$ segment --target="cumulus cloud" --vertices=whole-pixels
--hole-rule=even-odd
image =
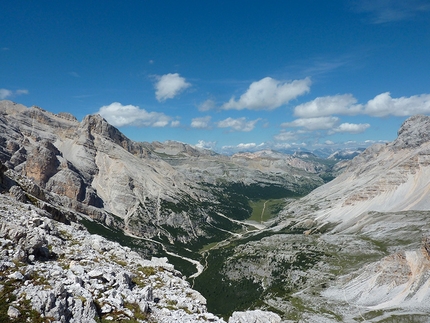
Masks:
[[[15,91],[10,90],[2,88],[0,90],[0,99],[4,99],[15,96],[24,95],[29,93],[29,91],[25,89],[19,89]]]
[[[203,149],[215,150],[214,149],[216,146],[217,142],[215,141],[209,141],[199,140],[195,147]]]
[[[296,80],[289,82],[276,80],[269,77],[267,77],[252,83],[244,94],[243,93],[237,101],[233,96],[227,103],[224,103],[221,107],[221,109],[229,110],[230,109],[240,110],[244,109],[257,110],[272,110],[286,104],[293,99],[310,91],[311,80],[307,78],[300,80]]]
[[[3,89],[4,88],[0,89],[0,99],[5,99],[13,95],[13,92],[11,90]]]
[[[331,116],[329,117],[304,118],[297,119],[291,122],[289,122],[281,124],[281,126],[286,128],[295,127],[302,127],[308,130],[324,130],[331,129],[339,122],[339,118]]]
[[[366,105],[364,106],[363,113],[369,115],[377,117],[381,117],[390,115],[397,116],[409,116],[417,114],[425,114],[430,113],[430,94],[425,94],[408,97],[392,98],[389,92],[385,92],[376,96],[374,99],[368,101]]]
[[[165,101],[165,100],[173,98],[186,89],[192,85],[190,83],[186,82],[185,78],[181,77],[178,73],[171,73],[160,76],[157,76],[157,81],[155,84],[156,93],[155,91],[156,99],[160,102]]]
[[[196,118],[192,119],[191,126],[193,128],[197,128],[204,129],[209,127],[210,122],[211,118],[210,116],[208,116],[204,117]]]
[[[172,119],[172,118],[162,113],[154,112],[149,112],[136,106],[130,105],[123,105],[118,102],[114,102],[109,105],[101,107],[97,113],[107,120],[111,125],[118,127],[130,125],[133,126],[161,127],[168,126]],[[177,121],[173,121],[172,124],[175,125]]]
[[[330,96],[322,97],[318,97],[312,101],[305,103],[295,107],[294,111],[294,115],[304,118],[328,116],[334,114],[351,115],[355,115],[359,113],[361,109],[359,105],[355,105],[357,102],[356,98],[350,94],[345,94],[343,95]]]
[[[426,114],[430,113],[430,94],[424,94],[408,97],[392,98],[390,92],[386,92],[378,95],[364,104],[356,104],[357,100],[350,94],[323,97],[319,97],[311,101],[295,107],[293,115],[304,118],[319,117],[329,116],[334,114],[341,115],[367,115],[375,117],[396,116],[404,117],[419,114]]]
[[[201,111],[208,111],[215,108],[215,102],[213,100],[209,99],[203,102],[203,103],[199,105],[198,110]]]
[[[284,131],[274,136],[274,139],[278,141],[292,141],[297,139],[297,134],[294,132],[288,131]]]
[[[347,133],[356,134],[364,132],[364,131],[370,127],[370,124],[358,124],[346,123],[342,123],[337,127],[333,129],[333,132],[338,133]]]
[[[231,128],[232,130],[239,131],[247,132],[252,131],[255,127],[256,124],[260,119],[253,120],[249,121],[244,117],[238,118],[236,119],[228,117],[230,118],[217,122],[217,126],[220,128]]]

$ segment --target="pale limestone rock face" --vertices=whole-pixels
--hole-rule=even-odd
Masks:
[[[43,141],[40,146],[35,147],[30,153],[27,159],[25,166],[25,175],[29,178],[33,179],[37,183],[43,186],[57,171],[58,167],[60,163],[57,157],[60,153],[51,143],[47,141]]]

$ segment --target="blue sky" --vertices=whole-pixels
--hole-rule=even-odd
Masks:
[[[175,140],[228,153],[243,150],[364,146],[373,142],[393,140],[401,123],[409,116],[417,113],[430,114],[430,2],[422,0],[401,1],[397,0],[265,1],[244,0],[216,1],[131,1],[5,1],[0,3],[0,98],[14,101],[29,106],[36,105],[54,113],[70,112],[80,120],[87,114],[99,113],[135,141],[156,141]]]

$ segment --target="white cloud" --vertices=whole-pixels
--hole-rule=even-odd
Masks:
[[[286,104],[291,100],[296,98],[299,96],[309,92],[310,88],[311,80],[307,78],[300,80],[295,80],[291,82],[279,81],[269,77],[267,77],[252,83],[244,94],[243,93],[237,101],[232,97],[228,102],[223,104],[221,108],[226,110],[233,109],[240,110],[244,109],[257,110],[272,110]]]
[[[360,106],[356,105],[357,100],[350,94],[345,94],[343,95],[339,95],[322,97],[318,97],[312,101],[305,103],[295,107],[294,111],[294,115],[305,118],[316,117],[328,116],[333,114],[352,115],[358,114],[360,111]]]
[[[430,113],[430,94],[425,94],[408,97],[392,98],[389,92],[385,92],[376,96],[374,99],[368,101],[364,108],[363,113],[372,116],[377,117],[381,117],[390,115],[397,116],[409,116],[417,114],[426,114]]]
[[[346,123],[342,123],[337,127],[333,129],[333,132],[340,133],[347,133],[356,134],[364,132],[364,131],[370,127],[370,124],[356,124]]]
[[[29,91],[25,89],[19,89],[15,91],[10,90],[2,88],[1,90],[0,88],[0,99],[4,99],[15,96],[27,94],[29,93]]]
[[[297,134],[294,132],[288,131],[284,131],[274,136],[274,139],[278,141],[292,141],[297,139]]]
[[[241,150],[245,149],[246,150],[252,149],[257,147],[257,144],[255,143],[241,143],[236,146],[236,147]]]
[[[203,103],[199,105],[198,110],[201,111],[208,111],[214,108],[215,108],[215,102],[213,100],[209,99],[203,102]]]
[[[341,115],[356,115],[361,114],[376,117],[383,117],[391,115],[404,117],[419,114],[430,114],[430,94],[424,94],[408,97],[392,98],[389,92],[385,92],[376,96],[365,104],[356,104],[356,99],[350,94],[322,97],[318,97],[312,101],[297,106],[294,110],[294,114],[299,117],[305,118],[329,116],[334,114]]]
[[[302,127],[308,130],[324,130],[331,129],[339,122],[339,118],[331,116],[331,117],[304,118],[297,119],[291,122],[289,122],[281,124],[282,127]]]
[[[0,89],[0,99],[5,99],[13,95],[13,92],[9,90],[5,89],[1,88],[3,89]]]
[[[160,102],[165,101],[165,100],[173,98],[187,88],[191,86],[191,83],[186,82],[185,78],[181,77],[178,73],[171,73],[160,76],[157,76],[157,81],[155,85],[156,93],[155,91],[156,99]]]
[[[97,113],[104,117],[108,122],[114,126],[118,127],[130,125],[133,126],[164,127],[168,125],[172,118],[162,113],[154,112],[149,112],[136,106],[130,105],[123,105],[118,102],[114,102],[109,105],[101,107]]]
[[[17,95],[25,95],[29,94],[29,91],[25,89],[18,89],[20,90],[16,90],[15,93]]]
[[[215,141],[209,141],[199,140],[195,147],[203,149],[215,150],[214,149],[216,146],[217,142]]]
[[[209,126],[209,125],[211,118],[210,116],[208,116],[204,117],[196,118],[192,119],[191,126],[193,128],[198,128],[202,129],[210,127]]]
[[[334,145],[334,142],[330,140],[326,140],[325,143],[327,145]]]
[[[256,124],[260,119],[253,120],[249,121],[244,117],[235,119],[229,117],[229,118],[226,119],[218,122],[217,125],[220,128],[230,128],[236,131],[241,131],[248,132],[254,129]]]
[[[172,127],[176,127],[180,126],[180,121],[176,120],[172,121],[171,120],[171,125]]]

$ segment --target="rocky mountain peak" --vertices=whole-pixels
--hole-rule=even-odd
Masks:
[[[400,149],[407,148],[415,148],[428,141],[430,141],[430,117],[422,115],[417,115],[409,118],[404,122],[398,131],[398,138],[394,141],[393,146]]]
[[[131,147],[133,146],[132,142],[116,128],[108,123],[102,116],[97,114],[93,115],[88,115],[82,120],[80,128],[87,132],[90,138],[90,139],[94,139],[94,135],[98,135],[105,138],[110,139],[110,140],[126,149],[127,151],[131,151]]]

